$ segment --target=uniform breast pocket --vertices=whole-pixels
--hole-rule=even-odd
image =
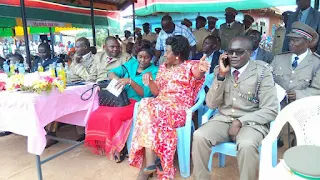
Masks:
[[[278,83],[282,81],[283,79],[284,74],[281,68],[279,68],[275,70],[273,74],[274,76],[275,82],[279,82]]]
[[[254,105],[253,100],[255,97],[256,86],[251,84],[250,85],[248,84],[241,84],[240,89],[239,87],[238,97],[239,95],[238,99],[239,97],[245,105]]]
[[[304,89],[310,86],[311,82],[311,77],[309,76],[300,76],[298,80],[299,84],[300,87],[301,85],[302,89]]]

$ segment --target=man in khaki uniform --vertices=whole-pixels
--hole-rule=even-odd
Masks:
[[[198,16],[196,19],[196,29],[193,33],[195,37],[197,42],[196,43],[196,51],[198,52],[202,52],[202,45],[205,38],[211,34],[211,32],[206,29],[205,28],[207,21],[203,16]]]
[[[225,9],[226,14],[225,15],[226,19],[226,23],[220,25],[219,35],[221,39],[221,48],[222,50],[226,50],[230,42],[235,36],[239,35],[243,35],[245,30],[243,25],[235,20],[235,18],[238,13],[234,8],[229,7]]]
[[[243,33],[247,34],[249,31],[253,30],[251,27],[254,21],[254,18],[251,16],[247,14],[243,16],[245,17],[244,18],[243,23],[245,27],[245,32]]]
[[[195,180],[210,180],[211,175],[208,168],[208,162],[211,151],[211,147],[220,143],[232,141],[237,143],[237,157],[240,174],[240,180],[257,180],[257,172],[259,165],[259,155],[258,148],[262,140],[269,131],[269,123],[276,118],[278,110],[278,104],[276,88],[273,78],[271,66],[262,61],[250,61],[250,55],[253,47],[252,42],[249,37],[243,36],[237,36],[230,43],[227,54],[222,54],[219,59],[219,65],[214,70],[215,78],[213,84],[206,97],[206,104],[211,109],[218,108],[219,113],[196,131],[193,136],[193,144],[192,155],[194,167],[194,174]],[[229,58],[230,65],[225,66],[224,62]]]
[[[282,15],[281,19],[283,20],[284,26],[279,26],[275,31],[274,38],[273,36],[273,41],[272,52],[274,56],[280,54],[282,52],[283,44],[286,32],[286,28],[289,15],[293,12],[289,11],[285,11],[287,12],[282,13]]]
[[[219,37],[219,31],[220,30],[216,29],[216,23],[218,20],[218,18],[212,16],[208,16],[207,18],[208,22],[208,30],[212,33],[210,34],[216,37]]]
[[[96,75],[94,67],[94,55],[91,51],[90,43],[88,39],[83,37],[77,40],[75,44],[76,52],[75,56],[70,66],[68,77],[68,81],[70,82],[77,81],[91,81],[95,82],[97,78]]]
[[[302,98],[310,96],[320,95],[320,58],[318,54],[312,52],[308,47],[313,48],[317,43],[318,36],[317,32],[313,30],[310,26],[300,22],[294,22],[292,25],[292,29],[290,33],[286,36],[290,38],[289,46],[290,52],[284,53],[279,55],[275,57],[271,65],[274,69],[275,82],[285,89],[287,92],[287,96],[281,103],[282,108],[286,106],[289,103]],[[293,147],[295,144],[294,138],[291,144]]]
[[[150,41],[152,43],[156,41],[157,41],[157,34],[150,31],[150,24],[148,23],[144,23],[143,26],[144,35],[143,33],[142,38],[143,39]]]
[[[107,79],[107,75],[108,71],[121,65],[128,61],[131,57],[130,55],[126,53],[122,53],[120,50],[120,45],[116,38],[112,36],[110,36],[106,38],[105,43],[105,52],[99,53],[95,55],[94,69],[96,70],[97,81],[102,81]]]

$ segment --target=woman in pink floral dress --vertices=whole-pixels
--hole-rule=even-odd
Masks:
[[[206,62],[204,57],[198,62],[185,60],[189,57],[190,47],[188,40],[182,36],[171,36],[166,41],[166,52],[164,56],[166,59],[165,63],[161,65],[155,81],[153,81],[150,74],[146,74],[143,78],[144,84],[149,86],[152,93],[157,98],[143,98],[140,102],[137,118],[133,135],[131,148],[129,158],[130,165],[140,168],[142,167],[144,156],[146,156],[146,167],[140,172],[146,176],[141,175],[141,179],[145,179],[158,169],[158,179],[174,179],[175,171],[174,164],[174,156],[177,144],[177,139],[176,128],[184,126],[186,118],[186,110],[193,106],[198,92],[202,86],[205,72],[209,70],[210,64]],[[156,162],[157,157],[161,160]]]

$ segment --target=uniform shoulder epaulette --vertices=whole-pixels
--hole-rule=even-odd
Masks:
[[[320,59],[320,55],[315,52],[313,52],[313,55]]]

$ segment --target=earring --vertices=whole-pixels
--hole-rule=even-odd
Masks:
[[[179,58],[180,57],[176,56],[176,60],[179,60]]]

